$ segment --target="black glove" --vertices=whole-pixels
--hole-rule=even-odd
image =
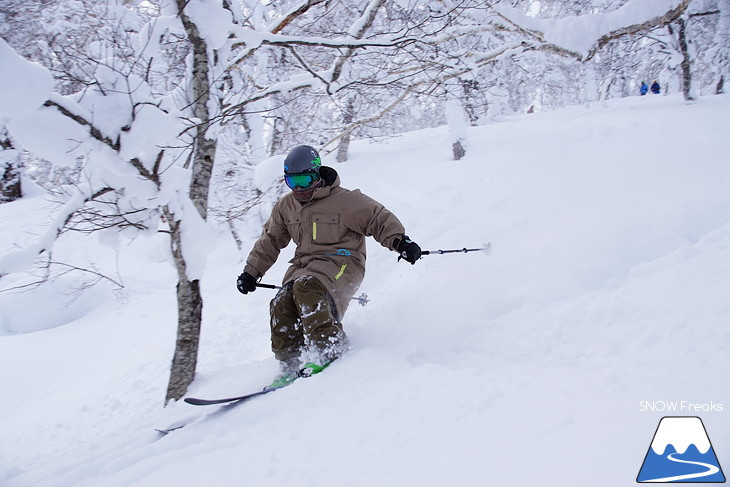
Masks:
[[[237,289],[243,294],[247,294],[248,292],[252,292],[256,290],[257,279],[251,275],[245,272],[237,278]]]
[[[409,237],[405,235],[399,239],[396,239],[396,249],[400,255],[399,260],[402,258],[409,262],[413,265],[421,257],[422,253],[420,246],[414,242],[409,239]]]

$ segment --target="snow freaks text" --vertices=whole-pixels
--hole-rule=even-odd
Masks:
[[[724,412],[724,405],[721,403],[710,402],[701,403],[683,400],[679,401],[667,401],[663,400],[655,401],[650,401],[642,400],[639,404],[639,412],[662,412],[686,414],[698,413],[702,412],[706,413],[711,412]]]

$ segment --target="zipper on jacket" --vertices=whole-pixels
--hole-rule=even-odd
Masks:
[[[317,226],[316,222],[313,222],[312,225],[313,225],[312,230],[313,240],[316,241],[317,237]]]
[[[343,274],[347,266],[347,264],[343,264],[341,267],[340,271],[335,276],[335,280],[338,280]]]

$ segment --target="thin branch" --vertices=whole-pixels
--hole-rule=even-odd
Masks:
[[[70,271],[79,271],[89,273],[96,276],[101,280],[107,280],[115,285],[119,288],[124,288],[123,284],[97,271],[84,268],[61,262],[54,261],[50,261],[49,264],[54,265],[65,267]]]
[[[710,11],[698,13],[693,13],[689,14],[690,19],[691,18],[705,16],[720,14],[722,12],[719,10],[712,10],[714,11]]]

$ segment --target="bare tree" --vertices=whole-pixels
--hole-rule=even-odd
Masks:
[[[207,219],[210,184],[217,147],[217,139],[208,137],[208,130],[211,126],[212,116],[208,105],[210,101],[212,83],[209,72],[214,63],[206,41],[200,34],[197,26],[185,12],[186,0],[177,0],[177,12],[192,48],[191,85],[190,101],[193,115],[198,122],[193,129],[194,142],[191,155],[192,165],[192,175],[190,185],[190,198],[202,219]],[[178,325],[176,343],[165,401],[182,398],[195,377],[202,317],[203,299],[198,278],[190,278],[187,271],[187,262],[183,251],[184,243],[182,237],[182,215],[177,215],[169,207],[165,207],[164,214],[170,226],[172,253],[178,274],[177,292],[178,312]]]

